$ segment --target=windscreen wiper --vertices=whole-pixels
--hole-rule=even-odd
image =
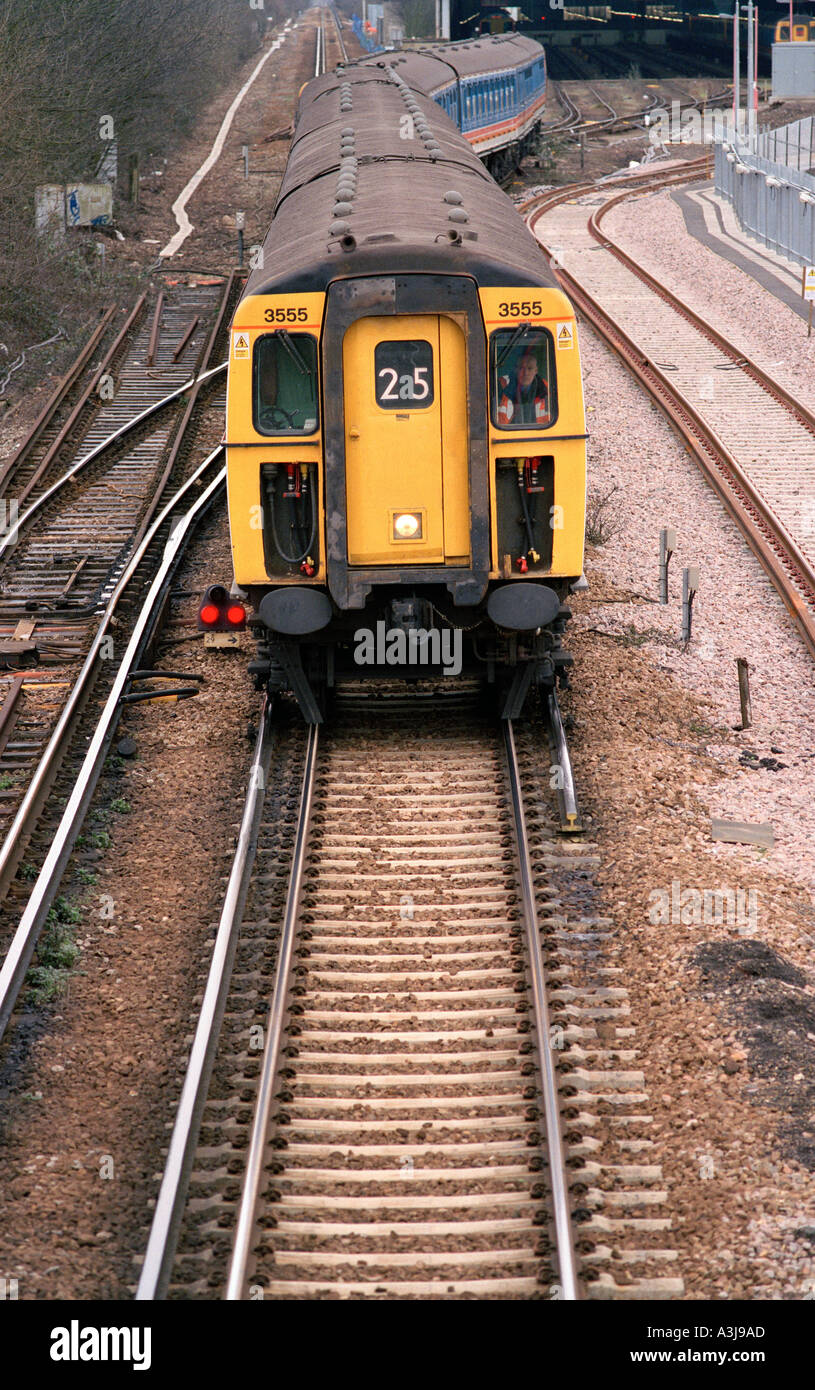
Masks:
[[[294,344],[289,333],[283,328],[279,328],[274,331],[274,336],[280,336],[283,345],[293,360],[300,373],[304,375],[311,376],[311,371],[303,360],[298,350]]]
[[[509,341],[506,345],[498,358],[496,366],[500,367],[515,345],[520,337],[525,335],[531,328],[531,322],[525,321],[518,324]]]

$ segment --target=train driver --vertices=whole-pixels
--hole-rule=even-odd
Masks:
[[[537,357],[533,348],[526,348],[521,355],[517,365],[514,381],[504,375],[500,379],[501,394],[498,405],[497,422],[501,426],[525,424],[541,427],[550,424],[550,413],[548,399],[548,387],[539,372]]]

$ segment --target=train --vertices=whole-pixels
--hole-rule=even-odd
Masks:
[[[792,20],[792,42],[815,42],[815,18],[809,16],[793,15]],[[790,42],[790,22],[787,18],[777,21],[775,28],[775,42]]]
[[[575,311],[552,281],[542,251],[476,152],[503,118],[514,123],[504,138],[517,141],[536,107],[520,82],[532,57],[527,39],[509,67],[510,42],[502,38],[452,45],[455,63],[442,78],[439,53],[387,54],[345,65],[306,84],[300,95],[290,151],[270,229],[231,322],[225,436],[234,586],[210,585],[200,609],[199,626],[214,633],[239,625],[246,606],[258,646],[249,668],[257,688],[293,694],[307,723],[323,723],[332,689],[348,680],[480,674],[506,718],[519,715],[530,695],[567,682],[571,656],[564,643],[572,587],[582,584],[586,488],[586,426]],[[504,83],[476,116],[472,103],[475,58],[480,60],[483,81]]]
[[[511,33],[461,42],[429,45],[392,54],[389,63],[412,88],[430,96],[441,106],[496,178],[500,179],[515,166],[530,145],[545,108],[547,83],[545,51],[537,41],[520,34]]]

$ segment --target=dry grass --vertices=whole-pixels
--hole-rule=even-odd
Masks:
[[[589,490],[586,511],[586,539],[588,544],[596,547],[603,546],[623,529],[624,519],[622,514],[620,489],[615,482],[604,488]]]

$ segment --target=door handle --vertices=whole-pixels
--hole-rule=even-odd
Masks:
[[[359,439],[360,435],[359,430],[355,427],[349,427],[349,437],[352,439]]]

